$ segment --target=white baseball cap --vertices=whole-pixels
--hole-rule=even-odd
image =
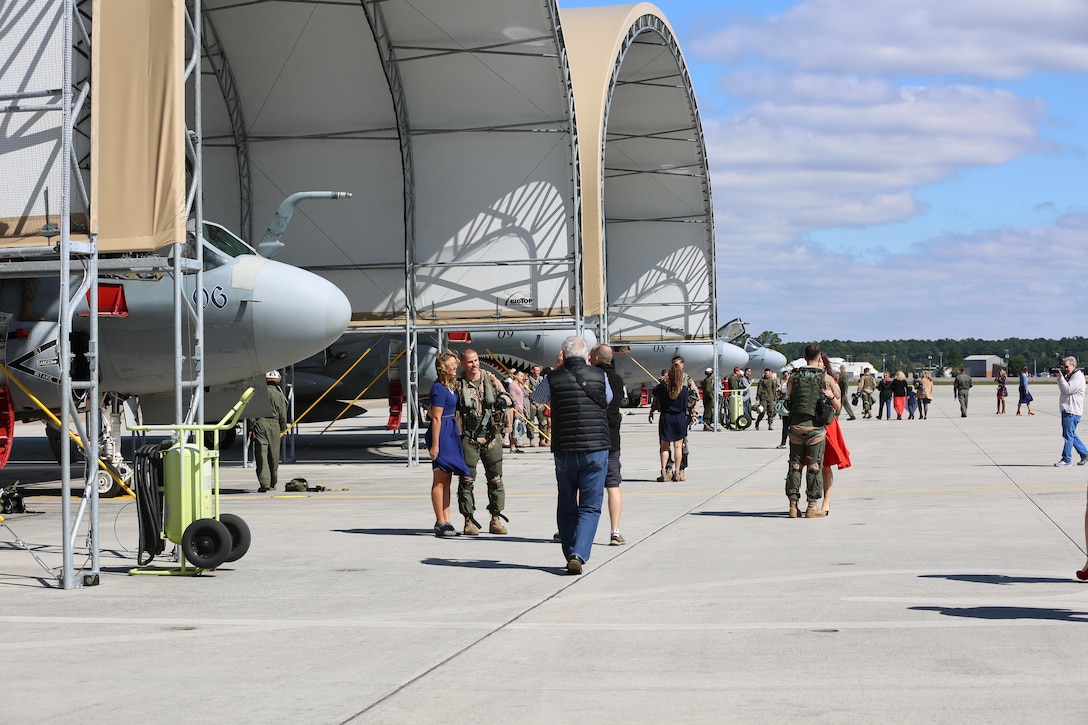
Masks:
[[[279,381],[281,378],[281,373],[277,370],[272,370],[265,373],[266,380],[274,380]]]

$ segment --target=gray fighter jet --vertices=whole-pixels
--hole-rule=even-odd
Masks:
[[[203,289],[195,289],[195,276],[186,276],[185,287],[190,303],[204,306],[204,382],[211,401],[216,387],[242,390],[241,382],[296,362],[334,343],[348,326],[351,312],[348,300],[338,288],[318,275],[269,259],[219,224],[205,222],[199,238],[191,228],[186,243],[188,257],[196,243],[203,245]],[[170,274],[142,265],[139,257],[133,257],[122,271],[100,273],[99,358],[100,390],[120,397],[138,395],[145,421],[171,422],[175,373],[173,283]],[[7,344],[0,358],[11,375],[47,408],[56,412],[60,406],[60,371],[58,365],[58,277],[9,279],[0,276],[0,329]],[[9,450],[15,422],[43,418],[44,412],[21,388],[0,375],[0,451]],[[274,253],[295,205],[304,198],[345,198],[343,192],[307,192],[287,198],[258,248],[268,254]],[[83,300],[77,314],[73,344],[75,376],[87,353],[87,301]],[[111,493],[111,481],[107,475],[100,480],[103,493]],[[218,419],[213,406],[205,415]],[[185,346],[193,348],[190,332]]]
[[[348,334],[320,353],[295,365],[294,390],[296,411],[306,411],[305,420],[320,421],[349,417],[366,412],[358,400],[389,398],[392,409],[400,408],[407,375],[407,363],[402,338],[390,335]],[[614,364],[627,389],[627,405],[638,406],[643,398],[643,387],[650,391],[656,384],[660,370],[669,366],[674,355],[683,355],[687,371],[696,376],[717,357],[718,370],[727,371],[748,361],[748,355],[739,347],[720,339],[712,341],[668,341],[615,344]],[[553,366],[562,341],[574,330],[497,330],[446,333],[441,345],[458,352],[468,347],[476,350],[484,364],[502,377],[510,370],[528,371],[532,365]],[[440,343],[437,335],[426,334],[419,337],[419,393],[425,397],[435,379],[434,362]],[[591,346],[598,340],[590,330],[582,333]]]

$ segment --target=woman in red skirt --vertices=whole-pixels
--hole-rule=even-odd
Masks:
[[[850,454],[845,442],[836,416],[825,429],[825,447],[821,471],[823,486],[822,510],[825,516],[829,515],[830,499],[830,494],[833,484],[834,474],[831,466],[836,466],[840,469],[851,467]],[[834,375],[830,361],[826,354],[822,354],[822,363],[828,374]]]

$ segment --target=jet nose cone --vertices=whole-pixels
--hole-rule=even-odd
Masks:
[[[783,369],[787,363],[785,356],[780,352],[767,348],[763,348],[762,350],[752,353],[750,363],[754,368],[758,365],[761,373],[763,368],[767,368],[777,373]]]
[[[731,374],[734,367],[746,368],[749,358],[748,353],[738,346],[720,340],[717,341],[718,353],[718,366],[723,375]]]
[[[266,261],[257,273],[254,283],[254,315],[253,326],[257,360],[262,369],[274,369],[295,363],[334,343],[345,331],[350,321],[351,313],[349,300],[335,285],[314,274],[298,268],[274,261]]]

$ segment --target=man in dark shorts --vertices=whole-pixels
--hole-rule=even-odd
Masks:
[[[607,409],[610,438],[610,447],[607,472],[604,484],[610,521],[610,545],[617,546],[627,543],[620,533],[619,526],[622,505],[622,497],[620,486],[622,481],[620,455],[620,427],[622,422],[621,401],[626,398],[626,390],[622,379],[615,371],[613,363],[613,349],[608,345],[602,344],[594,347],[590,354],[589,363],[605,372],[612,391],[612,399]]]

